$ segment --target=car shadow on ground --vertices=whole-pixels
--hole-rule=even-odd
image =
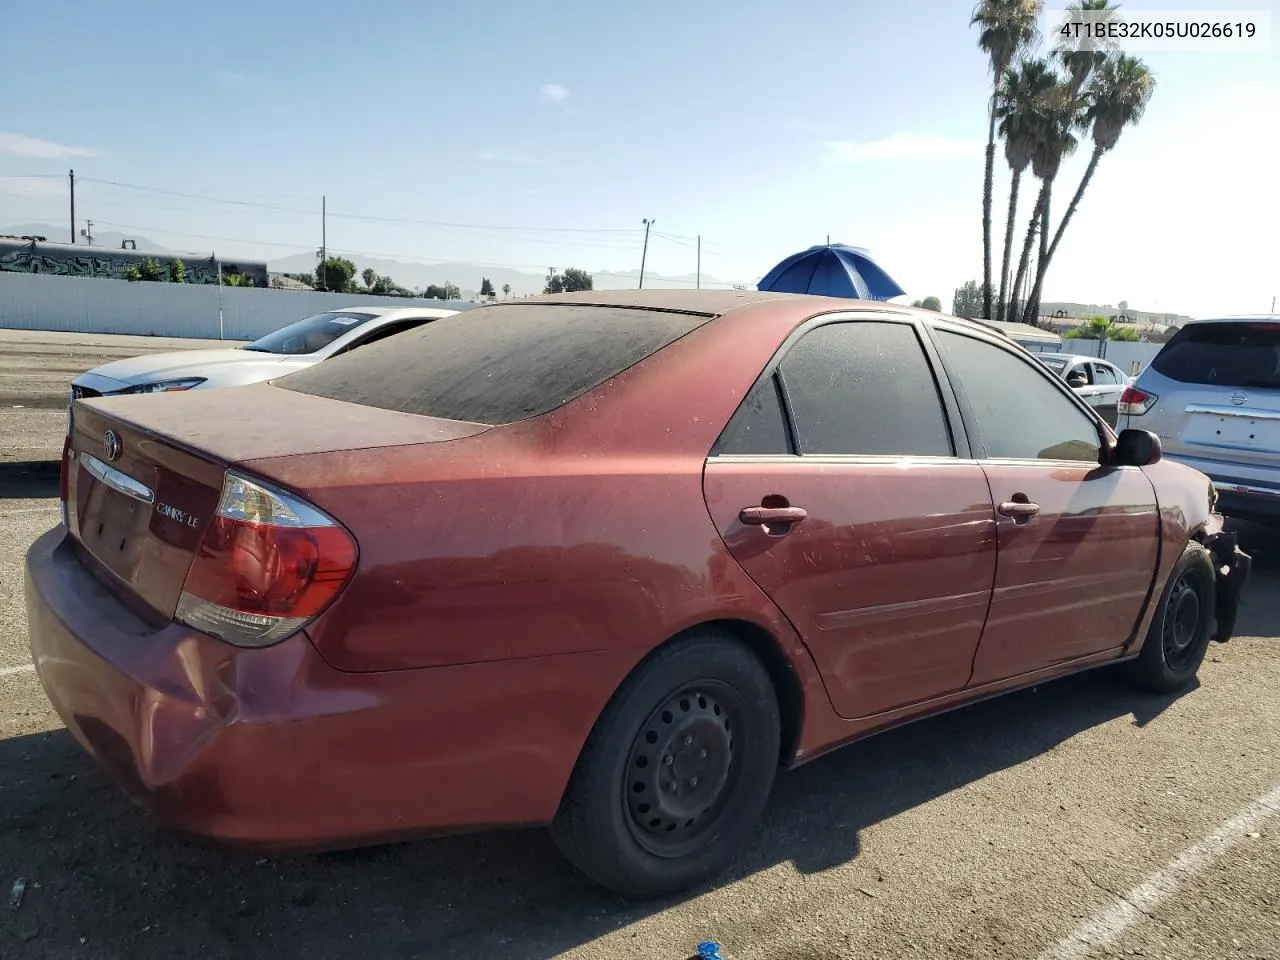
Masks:
[[[21,908],[0,911],[0,943],[19,944],[16,956],[123,958],[326,956],[548,958],[679,902],[627,903],[599,889],[564,865],[543,830],[406,843],[318,856],[262,857],[184,840],[156,827],[100,774],[64,730],[0,741],[0,863],[13,874],[0,879],[6,886],[22,876],[28,884]],[[861,830],[991,774],[1032,759],[1087,729],[1126,716],[1144,725],[1177,698],[1139,695],[1106,670],[1004,697],[863,741],[781,777],[755,839],[716,887],[789,860],[802,873],[821,871],[858,857]]]
[[[0,500],[54,498],[58,497],[59,487],[60,461],[13,461],[0,463]]]
[[[621,901],[578,875],[560,859],[544,831],[535,830],[399,844],[316,856],[263,857],[184,840],[156,827],[96,771],[65,730],[0,740],[0,893],[21,876],[27,885],[20,908],[0,908],[0,943],[4,957],[97,958],[273,958],[278,956],[484,958],[544,960],[656,913],[686,898],[638,904]],[[860,856],[862,830],[1000,771],[1032,760],[1084,731],[1124,718],[1136,726],[1148,724],[1178,698],[1137,693],[1112,670],[1103,669],[1005,696],[871,738],[781,776],[755,837],[724,876],[691,897],[788,861],[805,875],[850,862]],[[1243,635],[1280,635],[1280,609],[1269,581],[1265,590],[1247,591],[1240,624]],[[1280,535],[1250,532],[1244,537],[1262,577],[1271,582],[1280,570]],[[692,941],[674,960],[695,952]]]

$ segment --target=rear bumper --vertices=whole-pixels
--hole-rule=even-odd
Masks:
[[[313,849],[349,846],[405,836],[547,822],[553,817],[580,748],[612,689],[607,678],[626,673],[626,665],[604,656],[553,657],[372,674],[347,674],[330,667],[303,634],[266,649],[238,649],[175,623],[157,629],[140,621],[80,565],[59,527],[37,540],[27,555],[25,586],[33,661],[46,695],[73,736],[123,788],[167,825],[187,833],[266,849]]]
[[[1170,455],[1169,459],[1185,464],[1208,476],[1218,494],[1217,509],[1223,515],[1246,520],[1280,521],[1280,468],[1255,468],[1250,471],[1261,476],[1240,476],[1243,466],[1191,457]]]
[[[1215,608],[1217,622],[1212,640],[1224,643],[1230,639],[1233,633],[1238,611],[1241,592],[1248,579],[1251,569],[1251,557],[1239,549],[1236,533],[1221,531],[1210,537],[1207,544],[1212,555],[1215,568],[1217,587]]]

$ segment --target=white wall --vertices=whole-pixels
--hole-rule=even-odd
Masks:
[[[181,284],[0,272],[0,327],[84,333],[108,333],[237,340],[251,340],[310,315],[346,306],[368,305],[457,307],[457,302],[404,298],[193,284]]]

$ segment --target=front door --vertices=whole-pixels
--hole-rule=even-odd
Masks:
[[[1125,645],[1132,637],[1152,584],[1159,546],[1159,520],[1153,485],[1139,467],[1102,467],[1099,426],[1034,362],[980,337],[944,330],[936,334],[966,412],[971,438],[989,481],[997,515],[998,561],[992,604],[970,682],[976,686]]]
[[[751,392],[705,466],[704,489],[709,510],[732,555],[788,617],[814,656],[837,712],[848,718],[864,717],[965,687],[987,612],[995,569],[995,519],[986,477],[977,462],[959,457],[931,365],[914,322],[878,320],[832,321],[808,330],[784,352],[776,368]]]

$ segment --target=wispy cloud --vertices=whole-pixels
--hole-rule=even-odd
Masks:
[[[541,86],[538,93],[538,100],[545,105],[559,107],[568,116],[577,115],[581,111],[575,106],[569,104],[571,93],[569,89],[558,83],[549,83]]]
[[[496,162],[520,165],[531,165],[539,162],[526,154],[494,148],[480,151],[474,154],[476,159],[487,162]]]
[[[0,196],[32,198],[44,198],[66,195],[67,189],[66,181],[62,178],[12,177],[0,176]]]
[[[968,160],[982,155],[983,146],[980,142],[927,134],[898,134],[883,139],[862,143],[847,140],[827,141],[822,144],[823,151],[821,159],[825,162],[844,163],[885,160],[903,162],[946,162]]]
[[[94,152],[86,148],[64,145],[16,133],[0,131],[0,155],[9,155],[45,159],[55,159],[71,157],[89,157],[96,156]]]
[[[539,98],[543,103],[558,104],[562,104],[566,102],[570,96],[570,91],[562,85],[555,83],[549,83],[542,86],[539,92]]]

